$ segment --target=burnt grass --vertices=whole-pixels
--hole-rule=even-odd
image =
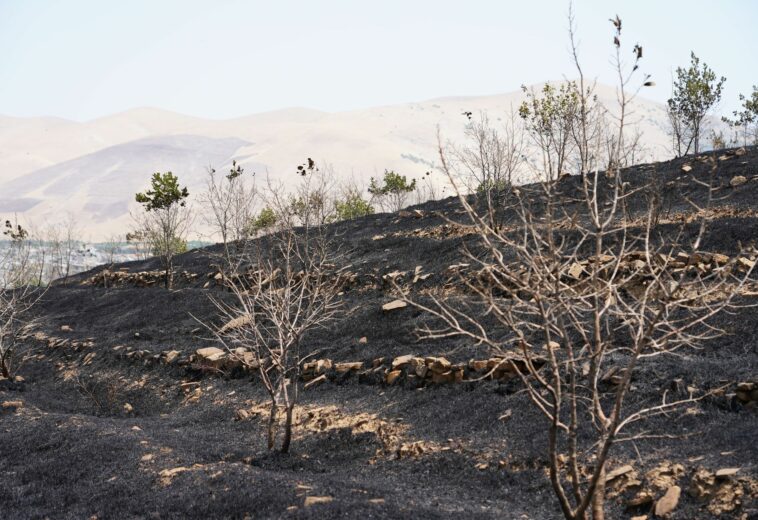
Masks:
[[[181,255],[176,270],[199,274],[193,282],[181,281],[171,293],[160,287],[100,287],[84,283],[105,266],[52,286],[37,309],[42,333],[69,343],[52,349],[43,341],[28,340],[21,382],[0,381],[0,401],[23,400],[23,409],[0,412],[0,518],[448,518],[560,518],[560,512],[546,476],[546,423],[514,380],[417,387],[408,384],[386,385],[380,380],[350,375],[305,390],[300,401],[305,410],[333,410],[342,419],[365,413],[398,433],[404,441],[442,447],[409,457],[383,453],[379,434],[354,428],[336,419],[317,428],[297,428],[290,454],[267,453],[262,415],[237,421],[236,410],[267,402],[253,375],[238,372],[222,374],[152,360],[163,351],[176,350],[185,358],[199,348],[214,345],[196,319],[212,322],[216,318],[208,294],[224,297],[223,289],[207,283],[216,246]],[[682,464],[687,471],[678,484],[685,490],[671,519],[711,518],[706,506],[687,493],[688,478],[695,468],[740,467],[740,478],[758,477],[758,416],[729,393],[695,403],[689,413],[675,413],[646,421],[644,429],[666,436],[615,445],[609,467],[632,463],[641,474],[665,462]],[[710,164],[689,158],[631,168],[623,176],[634,188],[655,179],[665,210],[659,229],[663,241],[693,212],[684,197],[703,203],[707,190],[692,180],[714,176],[714,208],[703,250],[735,255],[739,244],[753,247],[758,237],[758,149],[748,147],[747,154]],[[463,261],[461,245],[476,250],[476,237],[451,230],[444,217],[463,220],[458,200],[450,198],[417,206],[423,217],[379,214],[331,226],[353,270],[368,277],[423,267],[423,273],[433,273],[421,286],[431,290],[445,285],[447,267]],[[426,318],[411,307],[387,314],[380,307],[394,297],[380,282],[373,288],[360,287],[346,292],[346,318],[307,337],[307,349],[336,361],[366,361],[406,354],[443,355],[455,362],[486,357],[488,353],[461,340],[417,341],[414,330]],[[687,385],[705,389],[758,378],[758,310],[744,306],[716,320],[729,334],[675,357],[660,357],[638,368],[629,402],[656,402],[666,392],[679,397]],[[650,507],[625,509],[630,492],[609,500],[609,518],[626,518],[650,511]],[[757,498],[747,493],[725,518],[758,518]],[[580,179],[572,177],[560,181],[568,207],[580,193]],[[113,266],[133,272],[161,269],[156,259]],[[630,211],[641,213],[646,208],[646,191],[630,201]],[[305,496],[332,496],[331,502],[305,507]],[[736,175],[745,175],[749,182],[733,189],[728,182]],[[196,383],[202,393],[194,399],[181,383]],[[161,470],[189,468],[168,479],[160,477]],[[141,357],[125,357],[126,350],[143,350]],[[90,341],[84,348],[71,348],[73,341]],[[681,172],[684,162],[693,165],[692,173]],[[756,303],[747,296],[740,303]]]

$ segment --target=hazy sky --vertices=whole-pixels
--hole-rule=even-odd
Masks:
[[[567,0],[358,1],[318,0],[204,0],[0,0],[0,114],[20,116],[46,115],[85,120],[140,106],[151,106],[204,117],[223,118],[293,106],[336,111],[455,95],[475,95],[511,92],[521,85],[575,75],[568,58]],[[721,111],[730,111],[737,107],[737,95],[758,83],[758,1],[750,0],[576,0],[576,13],[585,72],[609,84],[613,78],[609,65],[612,26],[607,19],[617,13],[623,18],[625,44],[641,43],[644,48],[643,70],[652,74],[658,86],[645,91],[646,96],[663,102],[668,96],[673,68],[687,63],[691,49],[727,80]]]

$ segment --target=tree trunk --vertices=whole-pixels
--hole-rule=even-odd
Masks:
[[[268,433],[267,437],[268,441],[268,449],[273,451],[275,444],[276,430],[277,408],[277,404],[273,401],[271,408],[268,424]]]
[[[281,449],[281,453],[288,453],[289,448],[291,440],[292,432],[292,423],[293,417],[294,403],[287,405],[286,413],[285,428],[283,441]]]
[[[603,460],[603,466],[601,469],[597,484],[594,493],[592,501],[592,516],[593,520],[604,520],[604,507],[605,495],[606,477],[605,464]]]
[[[167,258],[166,262],[165,283],[166,289],[171,290],[173,283],[172,277],[173,271],[173,263],[171,259]]]

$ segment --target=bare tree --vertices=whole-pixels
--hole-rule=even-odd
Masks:
[[[35,322],[28,313],[45,292],[39,285],[35,267],[32,261],[28,232],[19,225],[6,221],[3,233],[7,239],[4,244],[0,244],[0,375],[5,378],[13,377],[22,359],[17,350]]]
[[[302,364],[308,356],[304,343],[308,333],[314,329],[326,326],[338,318],[342,304],[340,294],[342,284],[333,264],[335,260],[332,245],[323,228],[306,226],[298,229],[288,225],[256,240],[243,256],[246,269],[241,270],[236,278],[230,279],[228,285],[235,298],[233,304],[226,303],[220,299],[212,299],[224,323],[219,327],[212,329],[219,341],[231,352],[239,348],[249,348],[253,354],[252,367],[257,368],[260,379],[270,398],[271,404],[267,433],[268,449],[275,450],[281,410],[284,416],[282,437],[280,451],[289,451],[292,435],[293,413],[299,397],[299,382]]]
[[[201,195],[201,203],[205,209],[203,216],[206,224],[215,236],[221,239],[223,259],[228,268],[236,264],[236,253],[239,242],[247,240],[254,232],[253,224],[256,190],[255,185],[246,181],[243,169],[234,160],[230,171],[219,179],[214,168],[209,168],[206,191]]]
[[[459,301],[431,296],[422,299],[403,292],[402,299],[427,313],[429,319],[418,332],[426,340],[460,337],[488,347],[518,374],[532,403],[546,417],[549,479],[566,519],[604,519],[605,468],[613,445],[645,434],[631,429],[642,420],[702,399],[710,392],[669,400],[665,394],[660,402],[636,399],[634,404],[627,402],[635,369],[658,356],[672,355],[721,334],[712,319],[730,306],[753,268],[749,261],[740,272],[735,259],[701,251],[712,192],[709,182],[693,177],[700,189],[701,203],[688,199],[700,223],[664,234],[653,226],[653,210],[634,211],[631,201],[644,195],[645,185],[633,188],[621,167],[627,152],[624,135],[627,107],[634,97],[625,91],[642,56],[641,46],[634,46],[634,61],[625,71],[621,56],[621,21],[617,16],[614,23],[614,64],[619,77],[619,109],[612,134],[597,134],[596,141],[588,141],[590,133],[575,130],[582,123],[573,110],[558,117],[573,117],[573,121],[555,123],[580,138],[573,145],[554,135],[533,135],[542,155],[543,181],[511,195],[506,227],[497,227],[458,189],[459,199],[479,240],[478,248],[465,250],[471,264],[478,267],[477,276],[462,277],[462,287],[469,298]],[[600,168],[590,152],[582,169],[580,196],[564,194],[556,175],[569,147],[608,150],[607,163]],[[440,145],[442,167],[454,185],[459,173]],[[529,116],[541,120],[542,101],[532,99]],[[575,90],[575,101],[581,106],[586,90]],[[553,132],[534,125],[531,132]]]

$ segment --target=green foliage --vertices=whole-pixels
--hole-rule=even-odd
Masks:
[[[226,177],[231,183],[233,181],[237,178],[242,174],[244,170],[241,166],[236,163],[236,160],[233,160],[232,167]]]
[[[364,216],[370,215],[374,213],[374,207],[367,201],[363,199],[359,193],[350,193],[344,200],[336,202],[335,207],[338,220],[349,220]]]
[[[408,183],[406,176],[391,171],[385,170],[383,180],[384,184],[380,185],[375,178],[371,178],[368,190],[369,193],[376,196],[383,196],[391,194],[410,193],[416,189],[416,181],[414,178],[411,183]]]
[[[180,237],[176,236],[171,237],[169,244],[162,244],[159,236],[149,238],[150,245],[153,255],[157,256],[161,256],[166,249],[169,249],[175,255],[182,254],[188,251],[188,244],[186,240]]]
[[[272,227],[276,224],[277,220],[277,216],[273,209],[267,206],[262,209],[258,215],[253,220],[251,226],[254,232],[262,231],[268,229]]]
[[[734,119],[723,117],[723,121],[729,124],[733,127],[738,127],[742,128],[744,135],[744,143],[749,144],[748,136],[751,132],[752,126],[752,144],[758,144],[758,86],[753,86],[752,94],[748,97],[742,94],[739,95],[739,99],[742,103],[742,110],[735,110],[733,113]]]
[[[539,97],[528,90],[526,86],[521,86],[528,99],[519,106],[519,115],[526,123],[530,130],[546,138],[554,138],[559,132],[567,130],[574,120],[579,108],[580,99],[576,84],[572,81],[556,87],[546,83],[543,87]]]
[[[687,69],[680,67],[676,69],[672,96],[668,101],[668,109],[672,117],[677,119],[689,134],[689,139],[694,146],[695,153],[699,153],[699,145],[702,122],[710,109],[721,99],[722,90],[726,77],[717,78],[716,74],[691,51],[691,63]],[[684,151],[689,152],[689,142]]]
[[[151,189],[145,192],[136,194],[135,198],[137,202],[144,205],[146,211],[161,210],[170,208],[174,203],[184,207],[189,193],[186,187],[180,188],[177,177],[170,172],[162,174],[157,172],[153,174],[151,181]]]
[[[509,191],[512,187],[510,182],[505,179],[488,179],[487,181],[479,183],[476,189],[476,195],[479,197],[485,197],[488,193],[493,194],[500,194]]]

